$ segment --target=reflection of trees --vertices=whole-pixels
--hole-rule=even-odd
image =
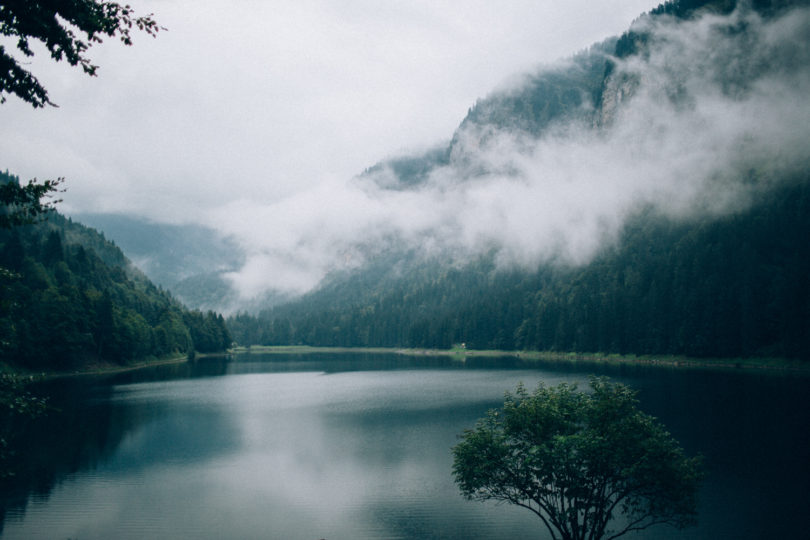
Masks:
[[[0,531],[7,511],[24,509],[30,496],[47,497],[55,486],[68,475],[81,469],[94,467],[115,449],[128,431],[133,428],[133,419],[128,418],[124,410],[114,407],[108,399],[112,391],[112,387],[101,387],[95,390],[97,399],[92,406],[85,405],[86,385],[72,381],[61,381],[37,390],[49,396],[50,412],[43,417],[36,419],[23,426],[16,435],[12,461],[14,476],[5,480],[3,488],[5,495],[0,501]]]
[[[166,409],[151,403],[141,407],[112,399],[115,384],[124,384],[171,379],[219,376],[225,373],[228,362],[218,361],[199,361],[201,362],[170,365],[118,374],[101,383],[78,379],[62,379],[42,384],[31,391],[48,397],[49,413],[18,426],[14,436],[10,465],[14,473],[11,477],[0,480],[0,534],[8,511],[23,511],[31,498],[47,498],[55,487],[70,475],[80,471],[97,468],[118,450],[127,435],[142,428],[165,413]]]

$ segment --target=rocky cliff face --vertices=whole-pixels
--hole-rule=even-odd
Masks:
[[[623,103],[633,96],[639,85],[639,78],[626,73],[614,73],[607,74],[604,81],[600,101],[594,113],[593,122],[593,127],[597,129],[610,127],[613,123],[619,110]]]

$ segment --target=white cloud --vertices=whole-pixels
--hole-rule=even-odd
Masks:
[[[13,97],[0,108],[0,165],[25,178],[67,176],[64,211],[114,211],[141,214],[161,221],[198,221],[204,212],[243,198],[270,203],[332,178],[345,180],[385,156],[448,137],[471,104],[509,74],[539,62],[550,61],[624,29],[629,20],[648,7],[648,0],[559,3],[516,0],[501,2],[404,1],[244,0],[229,3],[182,0],[142,0],[132,3],[139,14],[151,13],[167,30],[154,39],[137,34],[133,48],[111,40],[90,50],[91,59],[101,66],[98,78],[87,78],[79,70],[51,62],[45,53],[34,58],[31,68],[42,79],[59,109],[34,110]]]
[[[653,28],[655,47],[643,63],[635,59],[620,63],[617,71],[638,78],[639,84],[628,106],[621,108],[609,130],[574,128],[552,131],[538,141],[511,133],[491,133],[483,145],[474,133],[467,138],[477,159],[495,173],[469,179],[451,165],[438,170],[418,189],[403,191],[385,190],[369,182],[325,183],[271,205],[242,201],[239,209],[226,209],[218,218],[223,229],[240,238],[253,254],[246,269],[230,276],[246,297],[273,287],[307,290],[332,268],[340,267],[355,248],[395,237],[427,251],[438,248],[455,255],[481,253],[494,247],[499,249],[502,262],[529,265],[554,257],[575,263],[585,262],[616,234],[627,215],[641,205],[652,205],[674,216],[685,218],[730,212],[743,207],[772,179],[807,167],[810,133],[810,63],[801,62],[810,52],[805,30],[810,18],[805,10],[788,19],[764,24],[755,16],[744,16],[750,33],[738,38],[750,40],[762,51],[749,51],[717,26],[726,22],[713,16],[688,24],[667,23]],[[714,75],[733,61],[746,75],[747,84],[733,90]],[[776,56],[763,63],[770,50],[790,42],[795,63],[786,71]],[[746,180],[753,169],[760,176],[755,188]],[[228,215],[248,216],[238,229]],[[683,91],[675,98],[671,91],[679,84]],[[259,269],[273,269],[261,278]]]

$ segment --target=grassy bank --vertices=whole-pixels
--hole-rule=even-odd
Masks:
[[[810,362],[777,358],[698,358],[678,356],[600,354],[596,353],[573,353],[538,351],[475,350],[459,347],[448,349],[378,348],[322,347],[298,346],[253,346],[232,348],[229,352],[236,354],[295,354],[338,353],[395,354],[415,356],[448,356],[461,361],[470,358],[491,358],[508,357],[531,361],[553,362],[584,365],[602,364],[623,365],[644,365],[674,368],[735,369],[756,369],[810,372]]]
[[[474,350],[461,347],[446,349],[393,348],[375,347],[364,348],[342,347],[277,346],[242,346],[229,349],[228,354],[372,354],[395,354],[409,356],[445,356],[462,362],[470,358],[517,358],[530,362],[551,362],[585,366],[590,365],[634,365],[657,366],[675,369],[732,369],[784,371],[810,373],[810,361],[791,360],[778,358],[697,358],[681,356],[627,355],[591,353],[572,353],[541,351]],[[49,378],[114,374],[162,365],[180,364],[189,360],[186,354],[179,354],[158,358],[149,358],[125,364],[103,363],[91,363],[69,371],[51,371],[37,372],[25,370],[0,362],[0,372],[39,380]],[[224,354],[218,353],[213,355],[197,354],[196,359]]]
[[[187,354],[177,354],[158,358],[153,357],[131,362],[126,364],[120,364],[101,362],[88,363],[70,370],[60,371],[53,370],[45,371],[36,371],[21,369],[5,363],[0,363],[0,373],[4,373],[39,380],[64,377],[87,376],[113,374],[136,370],[161,365],[179,364],[187,361]]]

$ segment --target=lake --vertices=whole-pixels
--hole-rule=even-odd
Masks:
[[[681,531],[660,526],[624,539],[806,538],[805,517],[810,507],[810,376],[769,372],[690,370],[648,367],[579,367],[547,363],[524,363],[515,358],[454,360],[447,358],[360,354],[261,355],[253,354],[159,367],[104,377],[71,379],[49,384],[55,411],[25,434],[24,468],[14,484],[0,495],[0,539],[15,539],[331,539],[511,539],[548,537],[540,521],[525,509],[463,500],[451,478],[451,449],[459,435],[520,382],[531,388],[538,383],[578,382],[585,388],[589,374],[607,375],[638,390],[642,409],[660,419],[691,455],[702,453],[707,477],[701,492],[699,526]]]

